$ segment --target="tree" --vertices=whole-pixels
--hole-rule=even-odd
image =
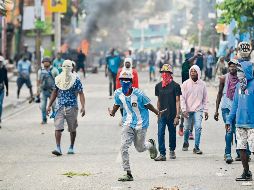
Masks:
[[[235,33],[239,32],[240,33],[244,33],[248,32],[252,38],[253,36],[254,38],[254,1],[252,0],[224,0],[224,1],[218,4],[217,3],[217,8],[223,11],[222,15],[221,16],[221,21],[224,23],[229,24],[233,19],[235,20],[237,24],[233,32]]]

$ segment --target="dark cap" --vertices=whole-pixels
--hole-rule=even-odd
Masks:
[[[51,58],[49,57],[45,57],[42,59],[42,63],[46,62],[50,62],[51,64]]]

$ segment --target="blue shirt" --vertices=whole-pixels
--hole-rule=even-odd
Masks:
[[[18,71],[19,75],[24,75],[29,76],[29,75],[31,71],[31,62],[28,60],[24,61],[23,59],[19,61],[18,62]]]
[[[62,68],[61,67],[64,61],[64,59],[60,58],[62,59],[56,59],[58,58],[54,59],[53,63],[53,67],[57,68],[60,74],[62,72]]]
[[[121,58],[118,56],[109,56],[106,58],[106,62],[109,70],[113,73],[117,74],[118,70],[119,67],[121,62]]]
[[[236,127],[243,128],[250,128],[254,129],[254,109],[253,111],[254,103],[254,81],[253,70],[253,66],[251,62],[244,62],[240,64],[242,64],[242,68],[246,77],[248,81],[247,89],[245,90],[244,95],[241,91],[239,82],[237,85],[233,100],[232,109],[230,110],[230,114],[228,115],[226,124],[232,124],[233,120],[236,119]]]
[[[149,124],[149,110],[144,106],[148,104],[151,102],[149,98],[139,89],[137,88],[133,88],[133,92],[130,96],[126,96],[122,93],[122,89],[121,88],[117,90],[116,89],[114,96],[115,101],[115,105],[118,105],[123,108],[123,127],[128,126],[138,129],[139,128],[148,128]]]
[[[59,89],[56,85],[56,88],[58,92],[58,108],[65,107],[78,107],[77,96],[78,93],[83,91],[83,87],[81,82],[80,79],[77,78],[74,84],[70,89],[67,90],[63,90]]]

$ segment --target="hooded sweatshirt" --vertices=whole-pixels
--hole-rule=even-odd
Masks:
[[[250,62],[242,62],[241,65],[244,73],[247,80],[247,84],[246,89],[244,93],[241,92],[240,81],[237,85],[234,96],[232,108],[228,117],[227,118],[226,124],[232,124],[233,121],[236,117],[236,127],[243,128],[254,128],[254,108],[253,110],[254,104],[254,83],[253,68],[253,64]]]
[[[196,65],[194,65],[190,68],[189,73],[189,79],[185,81],[182,85],[182,96],[180,97],[181,103],[181,108],[183,112],[193,112],[202,111],[207,112],[208,110],[207,105],[208,101],[207,92],[206,86],[204,81],[201,80],[201,73],[200,68]],[[190,75],[191,69],[195,69],[197,71],[198,75],[198,80],[195,82],[192,80]]]
[[[119,78],[121,71],[123,70],[132,72],[133,80],[132,87],[139,88],[138,81],[138,74],[136,69],[132,68],[133,67],[133,63],[132,58],[126,57],[128,58],[125,58],[124,62],[124,66],[123,68],[119,68],[117,73],[116,80],[116,89],[122,88],[121,87],[121,86]],[[130,68],[126,68],[125,65],[126,62],[130,62]]]

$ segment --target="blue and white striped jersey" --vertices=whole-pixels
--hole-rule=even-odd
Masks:
[[[133,92],[130,96],[126,96],[122,93],[122,89],[121,88],[117,90],[116,89],[114,96],[116,106],[117,105],[118,105],[123,108],[123,127],[128,126],[129,126],[136,129],[141,128],[148,128],[149,124],[149,110],[144,106],[148,104],[151,102],[149,98],[139,89],[137,88],[133,88]]]

